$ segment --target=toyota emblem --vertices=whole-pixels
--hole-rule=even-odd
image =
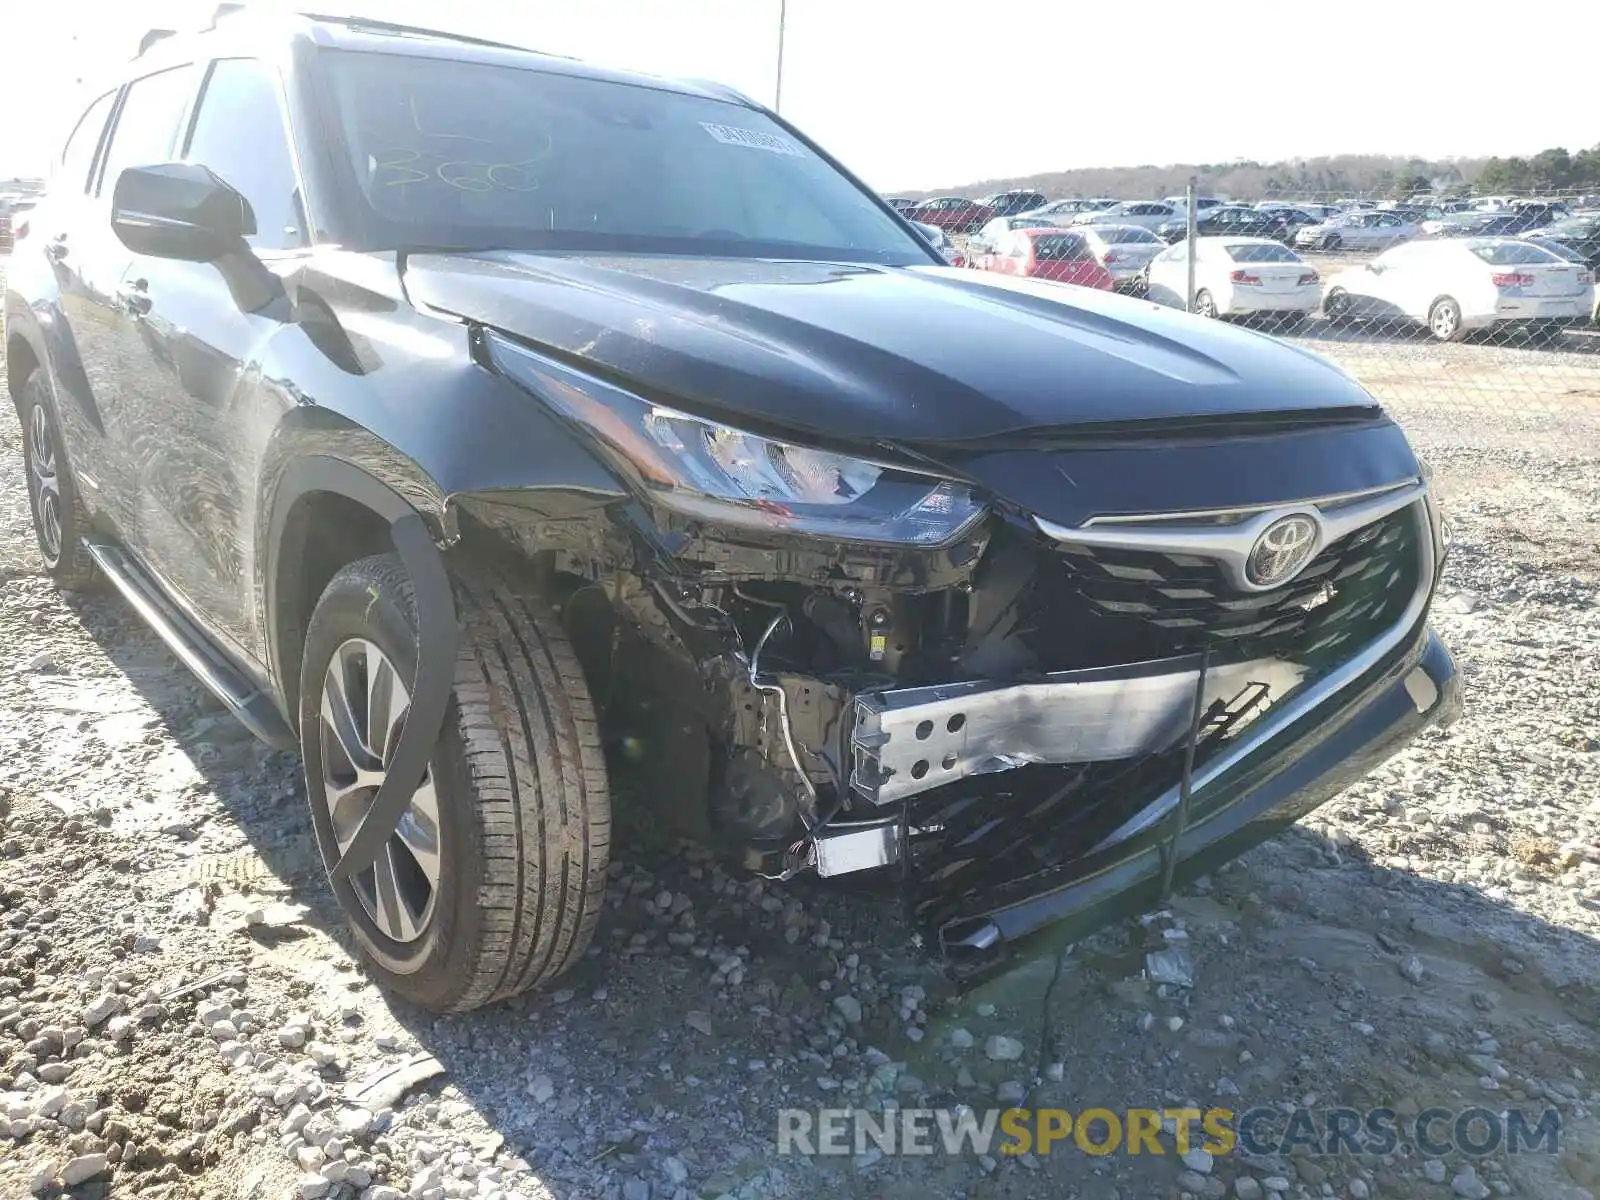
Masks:
[[[1252,586],[1265,589],[1279,586],[1293,579],[1309,561],[1316,550],[1319,540],[1319,526],[1313,518],[1304,514],[1290,514],[1273,522],[1262,531],[1252,547],[1245,565],[1245,577]]]

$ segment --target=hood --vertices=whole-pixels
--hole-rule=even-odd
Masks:
[[[946,267],[897,268],[786,261],[543,255],[498,252],[481,256],[412,254],[403,271],[412,301],[485,324],[656,400],[708,415],[813,433],[830,441],[948,444],[1104,423],[1254,418],[1282,414],[1302,427],[1324,410],[1334,423],[1375,402],[1357,383],[1322,359],[1271,338],[1105,292]]]

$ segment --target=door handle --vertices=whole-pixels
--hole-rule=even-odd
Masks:
[[[115,290],[118,303],[125,311],[134,316],[141,316],[148,313],[152,305],[147,283],[144,279],[136,279],[130,283],[121,285]]]
[[[54,262],[59,262],[65,259],[70,251],[67,242],[67,235],[63,233],[57,235],[46,244],[45,251],[47,258]]]

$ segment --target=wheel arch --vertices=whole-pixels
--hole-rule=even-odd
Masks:
[[[442,554],[421,513],[385,483],[349,461],[314,453],[289,461],[277,479],[266,537],[265,606],[269,656],[281,689],[285,684],[284,639],[281,634],[279,581],[298,577],[292,573],[300,564],[287,562],[285,532],[294,520],[296,529],[308,533],[315,515],[342,515],[370,533],[381,526],[411,579],[417,620],[418,662],[411,688],[412,704],[385,779],[342,859],[326,864],[336,879],[365,868],[386,843],[407,806],[440,733],[453,688],[457,639],[455,601]],[[294,666],[295,692],[284,691],[286,706],[298,712],[298,662]]]

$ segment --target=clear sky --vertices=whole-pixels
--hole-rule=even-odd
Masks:
[[[1141,0],[1134,4],[1039,2],[1005,5],[937,0],[789,0],[782,111],[876,187],[912,189],[1074,167],[1285,158],[1344,152],[1443,156],[1530,153],[1554,144],[1576,149],[1600,143],[1600,97],[1584,58],[1600,33],[1600,0],[1548,0],[1524,12],[1494,5],[1408,3],[1404,0]],[[296,6],[451,28],[655,73],[717,78],[770,104],[774,92],[779,0],[308,0]],[[146,27],[201,24],[215,4],[192,0],[10,0],[0,36],[0,73],[9,99],[0,132],[0,174],[43,172],[79,83],[127,57]]]

